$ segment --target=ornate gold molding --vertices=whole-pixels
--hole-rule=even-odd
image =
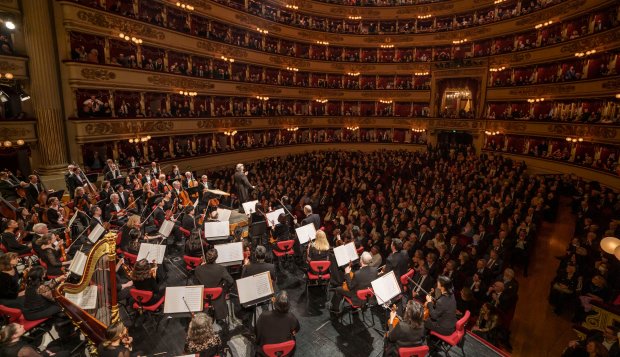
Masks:
[[[611,80],[603,82],[601,85],[602,88],[607,89],[620,89],[620,79],[614,79],[616,80]]]
[[[528,52],[524,53],[518,53],[503,55],[498,56],[490,58],[490,64],[494,65],[497,64],[513,64],[521,62],[528,60],[532,57],[532,54]]]
[[[457,38],[457,39],[461,38],[470,38],[476,36],[482,35],[486,33],[490,32],[490,27],[486,26],[485,27],[481,27],[469,29],[464,30],[455,32],[454,31],[439,33],[432,38],[435,40],[449,40]]]
[[[305,95],[310,96],[314,98],[318,97],[323,98],[340,97],[344,96],[344,92],[343,91],[339,91],[320,89],[301,89],[297,91],[301,95]]]
[[[371,125],[376,123],[376,119],[364,117],[360,118],[335,117],[332,117],[328,118],[328,124],[333,125]]]
[[[407,92],[400,91],[380,90],[382,91],[374,92],[363,92],[362,91],[361,96],[367,98],[404,98],[413,96],[414,94],[413,92],[405,91]]]
[[[156,132],[168,132],[174,130],[174,123],[171,121],[155,120],[150,120],[146,121],[118,121],[91,123],[87,124],[85,128],[86,134],[91,135],[115,135]]]
[[[196,126],[201,129],[227,128],[243,127],[247,127],[252,125],[252,120],[248,118],[218,118],[220,119],[213,118],[215,119],[199,120],[196,122]]]
[[[414,8],[409,8],[399,9],[396,14],[417,14],[440,11],[449,10],[454,9],[454,4],[446,2],[446,3],[433,4],[429,5],[421,6],[417,6]]]
[[[310,39],[314,42],[315,41],[340,42],[344,42],[344,37],[340,35],[336,34],[326,33],[316,33],[308,31],[303,30],[296,33],[303,38]]]
[[[353,72],[360,71],[366,71],[375,70],[376,66],[375,65],[363,64],[356,64],[338,63],[334,63],[330,65],[333,69],[347,71]]]
[[[369,43],[382,43],[380,44],[387,43],[395,43],[410,42],[415,41],[415,37],[413,36],[408,36],[398,35],[396,39],[397,40],[396,42],[393,38],[386,36],[377,36],[367,37],[369,36],[364,37],[364,42]]]
[[[354,7],[345,8],[341,7],[332,7],[330,10],[331,13],[336,15],[353,16],[380,16],[381,12],[373,9]]]
[[[616,27],[618,28],[613,29],[606,33],[601,34],[597,36],[592,36],[574,41],[561,47],[560,52],[563,53],[573,53],[578,52],[584,49],[589,49],[601,46],[605,49],[616,42],[620,41],[620,27]]]
[[[517,89],[513,89],[509,91],[509,95],[522,96],[526,96],[549,95],[556,95],[570,93],[575,92],[577,86],[573,85],[550,85],[552,86],[537,87],[533,87]]]
[[[545,9],[539,10],[532,14],[529,14],[520,19],[515,22],[515,25],[520,27],[530,25],[534,25],[552,19],[556,22],[558,21],[558,17],[566,13],[573,12],[578,9],[582,7],[586,4],[586,0],[570,0],[565,2],[560,6],[553,6]]]
[[[11,141],[19,139],[24,139],[28,137],[32,132],[31,130],[23,128],[3,128],[0,132],[0,140],[11,140]]]
[[[199,7],[203,9],[204,10],[211,10],[212,8],[208,1],[206,0],[185,0],[184,2],[189,5],[191,5],[195,7]]]
[[[146,38],[152,38],[160,40],[165,40],[165,35],[163,31],[157,30],[153,27],[136,21],[128,21],[125,19],[108,16],[101,13],[95,13],[81,10],[77,12],[77,17],[81,20],[89,23],[95,26],[105,28],[109,30],[117,30],[121,32],[129,33]]]
[[[312,118],[308,117],[304,117],[296,118],[298,117],[287,118],[283,118],[271,117],[270,119],[269,117],[267,123],[270,125],[292,125],[290,126],[308,125],[312,124],[313,120]]]
[[[261,28],[266,29],[270,32],[281,32],[282,28],[280,26],[274,25],[269,21],[260,19],[256,17],[243,14],[235,14],[235,18],[245,24],[252,26],[256,26]]]
[[[276,87],[272,86],[267,86],[255,84],[245,84],[241,85],[237,85],[236,88],[240,92],[256,94],[256,95],[261,94],[278,94],[282,92],[282,90]]]
[[[310,67],[310,61],[306,60],[292,58],[290,59],[282,57],[276,56],[270,56],[269,59],[270,62],[280,65],[290,67],[302,68],[306,68]]]
[[[501,129],[512,132],[525,132],[527,129],[527,125],[524,123],[516,122],[499,122],[495,123],[495,122],[487,126],[487,128],[495,130],[499,130]]]
[[[12,62],[6,61],[0,61],[0,71],[4,72],[7,71],[14,71],[19,69],[23,67],[19,66]]]
[[[82,77],[89,80],[112,80],[116,78],[116,74],[113,72],[106,69],[86,68],[82,68],[81,73]]]
[[[603,139],[612,139],[616,138],[618,129],[611,127],[588,125],[555,124],[551,124],[547,127],[547,131],[554,134],[575,136],[590,137],[598,138]]]
[[[202,79],[182,78],[174,78],[166,76],[160,75],[152,75],[147,77],[147,81],[152,84],[159,86],[166,87],[174,87],[186,89],[210,89],[214,88],[214,85],[207,81]]]
[[[248,52],[235,47],[223,44],[205,41],[199,40],[196,44],[197,48],[203,49],[208,51],[217,53],[219,57],[220,53],[221,54],[237,58],[248,58]]]

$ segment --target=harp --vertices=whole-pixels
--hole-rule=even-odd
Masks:
[[[105,333],[107,326],[119,320],[119,312],[117,302],[116,277],[116,231],[110,231],[93,246],[87,257],[83,273],[79,281],[74,284],[65,282],[57,286],[52,294],[65,313],[71,319],[73,323],[85,336],[88,342],[90,352],[96,354],[96,348],[105,338]],[[66,297],[64,293],[77,294],[84,292],[88,288],[97,292],[95,308],[86,310],[82,308]]]

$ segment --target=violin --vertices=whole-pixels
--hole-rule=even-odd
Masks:
[[[342,285],[343,290],[346,291],[350,291],[350,290],[346,281],[347,280],[345,280]],[[354,278],[354,273],[352,269],[349,273],[350,280]],[[350,268],[352,267],[352,263],[350,260],[349,267]]]
[[[390,310],[390,311],[395,313],[395,315],[390,324],[389,319],[388,322],[388,327],[394,328],[399,324],[400,320],[400,318],[397,313],[397,308],[396,304],[393,304]],[[386,335],[387,337],[387,333],[386,331]]]

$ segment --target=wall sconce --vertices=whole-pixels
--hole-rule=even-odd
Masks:
[[[298,72],[298,68],[292,67],[286,67],[286,71],[287,70],[295,72]]]
[[[582,57],[591,55],[596,53],[597,51],[594,49],[591,50],[583,52],[579,52],[575,53],[575,57]]]
[[[300,129],[298,128],[300,127],[289,127],[291,128],[286,128],[286,130],[290,132],[294,132]]]
[[[552,24],[553,22],[554,21],[550,20],[549,21],[542,23],[536,25],[535,28],[535,29],[539,29],[545,27],[546,27]]]
[[[507,68],[504,66],[501,67],[491,68],[488,70],[491,72],[497,72],[505,70]]]
[[[143,40],[135,37],[130,37],[129,35],[122,33],[120,33],[119,36],[122,40],[123,39],[127,41],[130,41],[136,44],[142,44],[143,42]]]
[[[256,31],[258,31],[260,33],[264,34],[268,34],[268,30],[262,29],[258,27],[256,27]]]
[[[227,62],[234,63],[235,60],[233,58],[229,58],[225,56],[222,55],[220,58],[222,60]]]
[[[327,45],[325,46],[329,45],[329,42],[325,41],[318,41],[317,39],[316,43],[320,45]]]
[[[576,143],[578,142],[582,142],[585,140],[581,137],[576,138],[572,137],[567,137],[566,140],[568,142]]]
[[[430,14],[426,14],[428,15],[420,15],[416,17],[419,19],[426,19],[432,17],[432,15]]]
[[[297,5],[287,4],[285,7],[288,9],[297,10],[298,8],[298,6]]]
[[[499,131],[485,131],[485,134],[489,136],[492,136],[499,135],[502,133]]]
[[[269,97],[257,96],[256,95],[256,99],[263,101],[268,101],[269,99]]]
[[[601,248],[605,253],[615,255],[616,259],[620,260],[620,239],[616,238],[617,237],[609,236],[611,237],[606,237],[601,240],[600,242],[600,246]]]
[[[186,10],[193,11],[194,9],[194,7],[190,5],[179,2],[176,2],[176,6]]]
[[[455,40],[451,42],[454,44],[460,44],[464,43],[468,41],[468,39],[463,39],[459,40]]]
[[[328,102],[328,99],[317,99],[314,101],[322,104],[324,104]]]
[[[496,5],[504,2],[507,0],[495,0],[494,3]]]
[[[384,100],[380,99],[379,102],[383,104],[391,104],[394,102],[391,100]]]
[[[233,136],[237,134],[237,131],[235,130],[233,131],[224,131],[223,134],[227,136]]]
[[[429,75],[429,72],[427,71],[425,72],[417,72],[413,74],[416,76],[424,76]]]
[[[352,126],[350,127],[346,127],[346,129],[351,131],[355,131],[359,130],[359,126]]]
[[[383,44],[379,46],[381,47],[379,48],[387,49],[394,48],[394,45],[392,44]]]
[[[615,97],[618,99],[620,99],[620,92],[618,95],[617,93]]]
[[[22,146],[26,143],[25,142],[23,139],[19,139],[14,142],[7,140],[3,142],[2,141],[2,146],[6,148],[9,148],[15,145],[16,146]]]
[[[146,142],[150,140],[151,138],[150,134],[149,136],[136,136],[135,138],[131,138],[129,139],[129,143],[133,143],[137,144],[141,142]]]
[[[6,73],[4,74],[0,73],[0,78],[4,78],[8,80],[12,80],[14,77],[15,76],[11,73]]]
[[[180,91],[179,92],[180,95],[193,97],[197,95],[197,92]]]
[[[360,20],[363,18],[360,16],[350,16],[352,15],[348,16],[348,19],[353,20]]]
[[[360,75],[362,73],[358,72],[348,72],[347,75],[349,76],[353,76],[355,77]],[[618,94],[619,95],[620,97],[620,94]]]
[[[414,132],[419,133],[427,131],[425,130],[427,129],[415,128],[410,129]]]
[[[10,20],[6,20],[5,22],[4,20],[4,24],[6,28],[10,30],[14,30],[16,27],[16,25],[11,21]]]
[[[531,98],[527,100],[528,102],[529,103],[533,103],[542,102],[546,99],[541,97],[542,98]]]

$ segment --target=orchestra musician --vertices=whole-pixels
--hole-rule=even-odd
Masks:
[[[156,226],[158,230],[166,219],[166,212],[172,208],[172,202],[170,198],[171,194],[168,191],[163,198],[159,197],[155,200],[154,204],[156,205],[155,211],[153,213],[153,217],[155,222],[155,226]],[[175,239],[167,239],[168,247],[176,247],[174,244],[175,241],[182,241],[182,237],[183,235],[176,225],[171,229],[171,233]],[[170,217],[169,221],[176,222],[176,220],[174,217]]]
[[[47,266],[48,275],[57,276],[64,274],[64,266],[69,265],[72,261],[61,261],[61,253],[59,248],[62,243],[58,243],[58,235],[51,233],[49,233],[37,239],[37,244],[42,253],[39,257],[44,261]]]
[[[321,219],[319,215],[315,213],[313,213],[312,207],[309,205],[305,205],[303,209],[304,213],[306,216],[299,225],[296,218],[294,218],[294,222],[296,226],[303,226],[308,224],[311,223],[313,224],[316,230],[318,230],[321,226]]]
[[[290,226],[289,228],[287,217],[285,213],[281,213],[278,217],[278,221],[273,228],[273,236],[276,241],[285,241],[290,239]]]
[[[181,227],[191,232],[195,230],[197,228],[197,224],[195,214],[195,208],[191,205],[184,207],[184,214],[181,223]]]
[[[134,156],[130,156],[128,160],[127,161],[127,166],[131,169],[138,169],[140,165],[139,164],[139,163],[135,158]]]
[[[155,179],[155,176],[151,175],[151,172],[148,168],[146,169],[141,181],[143,186],[145,186],[151,183],[152,180]]]
[[[153,293],[152,299],[142,302],[146,305],[149,305],[160,300],[164,296],[166,287],[165,284],[164,274],[157,265],[158,264],[148,262],[147,259],[141,259],[135,263],[131,276],[131,279],[135,288],[141,290],[149,291]]]
[[[425,341],[424,324],[423,318],[424,314],[424,309],[421,303],[414,300],[409,300],[406,305],[402,316],[402,320],[398,320],[396,311],[392,310],[388,322],[388,330],[386,338],[385,351],[384,356],[389,357],[395,357],[399,356],[398,349],[402,347],[414,347],[423,345]]]
[[[3,286],[0,290],[0,304],[10,307],[19,308],[23,308],[24,300],[24,293],[20,291],[20,279],[22,276],[18,272],[16,267],[18,263],[18,253],[10,252],[0,256],[0,286]]]
[[[131,241],[130,234],[132,230],[139,232],[141,226],[140,221],[140,215],[130,215],[126,223],[121,230],[121,240],[119,245],[121,250],[128,251],[129,245]]]
[[[30,208],[36,204],[37,204],[39,194],[44,191],[42,186],[38,179],[37,175],[31,175],[27,178],[29,178],[29,183],[26,189],[27,195],[27,201]]]
[[[115,165],[113,160],[111,159],[107,159],[106,161],[106,165],[103,167],[102,172],[104,176],[106,176],[108,172],[112,171],[115,169]]]
[[[177,165],[173,165],[172,168],[172,170],[169,175],[169,180],[182,180],[182,175]]]
[[[435,299],[430,295],[426,295],[426,301],[425,306],[429,311],[429,317],[424,324],[426,330],[434,331],[443,335],[450,335],[455,331],[456,321],[456,300],[454,295],[452,281],[447,277],[440,275],[437,280],[436,288],[440,293],[439,297]]]
[[[50,343],[44,351],[40,352],[40,347],[33,344],[31,335],[26,338],[24,335],[26,332],[24,326],[18,323],[10,323],[0,330],[0,356],[5,357],[11,356],[28,357],[52,357],[67,357],[71,356],[71,351],[61,350],[59,346],[54,346]]]
[[[79,168],[73,165],[68,165],[68,170],[65,175],[65,179],[68,191],[71,196],[72,200],[74,192],[77,187],[82,187],[87,183],[82,179]]]
[[[150,171],[153,177],[157,178],[161,173],[156,162],[151,162],[151,164]]]
[[[259,245],[255,248],[255,252],[254,256],[255,262],[250,261],[249,257],[245,258],[243,267],[241,277],[242,278],[262,273],[269,271],[272,280],[275,284],[276,276],[276,272],[274,264],[265,262],[267,251],[265,247],[261,245]]]
[[[105,173],[105,179],[111,181],[122,177],[121,173],[116,164],[112,163],[109,170]]]
[[[236,165],[235,173],[233,177],[240,203],[239,212],[244,213],[242,204],[250,200],[249,194],[250,190],[255,188],[249,181],[247,177],[247,171],[244,171],[244,165],[240,163]]]
[[[164,174],[160,174],[158,177],[157,183],[156,185],[156,189],[159,194],[166,193],[164,192],[170,191],[170,187],[167,182],[166,180],[166,176]]]
[[[276,295],[272,300],[273,304],[273,310],[264,312],[259,317],[256,326],[256,333],[257,355],[262,356],[266,356],[263,351],[262,346],[269,344],[275,344],[280,343],[294,339],[300,328],[299,320],[289,311],[290,307],[289,298],[287,293],[284,289]],[[290,355],[294,355],[294,351]]]
[[[182,205],[182,201],[180,196],[182,191],[181,184],[179,181],[175,181],[172,183],[172,187],[171,194],[173,200],[177,200],[179,205]]]
[[[329,260],[330,245],[326,235],[324,231],[318,230],[316,233],[314,241],[308,245],[307,258],[307,262],[314,261],[325,261]]]
[[[111,186],[111,185],[110,181],[104,180],[102,183],[100,192],[99,193],[100,198],[99,199],[100,204],[102,208],[106,206],[109,202],[110,197],[114,192]]]
[[[208,314],[201,312],[194,314],[189,325],[185,344],[184,353],[195,354],[201,356],[217,356],[222,346],[222,342],[220,337],[217,332],[214,331],[212,318]]]
[[[421,302],[426,301],[426,292],[430,292],[436,284],[434,278],[429,274],[427,265],[422,264],[414,274],[412,279],[415,283],[411,284],[411,292],[413,298]]]
[[[190,236],[186,241],[185,246],[185,255],[193,257],[202,257],[204,252],[208,250],[208,244],[202,239],[200,230],[192,230]]]
[[[20,255],[30,252],[31,248],[32,247],[30,243],[26,245],[19,242],[16,236],[16,231],[19,226],[17,221],[11,219],[7,221],[6,226],[4,230],[0,236],[1,240],[0,241],[9,252],[14,252]]]
[[[399,278],[407,272],[409,266],[408,263],[409,259],[407,251],[402,249],[403,248],[403,244],[401,240],[397,238],[394,238],[391,243],[391,253],[386,260],[386,263],[382,271],[384,274],[389,272],[394,271],[396,277]]]
[[[20,182],[14,182],[10,180],[8,172],[4,171],[0,173],[0,195],[8,201],[17,201],[19,197],[16,190],[18,188],[26,188],[28,185],[28,183],[22,181]]]
[[[354,303],[358,305],[362,302],[357,298],[357,291],[360,290],[366,289],[371,286],[371,282],[377,278],[378,274],[376,269],[369,266],[372,261],[372,257],[369,252],[363,252],[360,258],[360,269],[352,274],[351,275],[352,269],[350,265],[345,268],[345,282],[347,283],[346,290],[344,286],[340,286],[336,288],[332,297],[330,312],[337,314],[341,313],[340,306],[344,296],[351,298]]]
[[[219,254],[216,249],[212,248],[205,252],[204,263],[195,269],[194,281],[198,285],[203,285],[208,288],[222,287],[223,293],[216,299],[212,301],[215,311],[215,319],[220,320],[225,319],[228,314],[228,309],[225,298],[228,291],[234,284],[234,280],[225,267],[215,263]]]
[[[60,200],[56,197],[50,197],[47,202],[48,206],[46,211],[48,222],[48,224],[51,229],[64,228],[66,222],[60,207]]]
[[[110,194],[110,203],[106,205],[104,216],[104,218],[112,224],[117,226],[121,226],[127,222],[127,212],[125,211],[125,207],[120,201],[119,195],[116,193]]]
[[[115,186],[116,192],[117,196],[118,194],[120,205],[124,208],[128,207],[129,203],[129,198],[130,194],[129,190],[125,190],[124,186],[120,184],[119,184]]]
[[[66,279],[66,275],[61,275],[48,281],[45,280],[48,275],[46,269],[42,266],[33,266],[29,272],[26,285],[23,315],[28,320],[33,320],[54,317],[54,320],[65,320],[66,316],[62,312],[61,308],[56,302],[52,295],[52,291],[58,284]]]
[[[133,338],[129,336],[126,328],[121,321],[119,321],[108,326],[105,333],[105,340],[98,345],[97,354],[100,357],[130,357],[131,354]]]
[[[195,187],[198,185],[198,181],[196,181],[193,177],[192,173],[190,171],[186,171],[188,172],[185,172],[183,182],[182,180],[182,185],[183,189],[187,189],[190,188]]]

